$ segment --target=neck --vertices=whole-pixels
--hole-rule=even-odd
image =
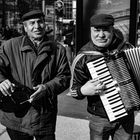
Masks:
[[[32,44],[37,44],[38,47],[41,42],[42,42],[43,38],[39,38],[35,39],[34,38],[30,38],[30,40],[34,43]]]

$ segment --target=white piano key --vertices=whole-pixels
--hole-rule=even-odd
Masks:
[[[106,91],[104,92],[108,94],[105,94],[106,98],[112,97],[112,96],[117,94],[120,95],[118,91],[116,90],[113,89],[115,88],[112,88],[114,91],[107,93]]]
[[[123,104],[119,106],[114,107],[116,108],[111,108],[112,111],[115,112],[118,110],[122,110],[120,109],[125,108]]]
[[[122,97],[119,97],[111,101],[109,101],[110,104],[114,103],[122,99],[120,98]]]
[[[116,106],[123,105],[124,107],[122,100],[115,103],[116,104],[111,104],[111,108],[114,108]]]
[[[109,115],[108,116],[108,117],[110,121],[110,122],[115,121],[115,120],[123,117],[128,115],[129,114],[126,113],[122,114],[116,117],[117,116],[111,115],[113,116]]]
[[[118,115],[125,114],[126,113],[127,115],[126,109],[124,109],[126,108],[122,109],[118,111],[113,113],[115,117],[120,116]]]
[[[100,71],[102,69],[107,69],[108,71],[108,68],[106,64],[103,64],[97,67],[96,66],[95,64],[94,67],[97,71]]]
[[[102,58],[97,59],[90,63],[94,63],[92,62],[96,63],[100,61],[104,60],[104,57],[100,57]]]
[[[108,76],[110,76],[110,74],[108,70],[106,73],[101,73],[103,74],[98,73],[99,77],[102,78]]]

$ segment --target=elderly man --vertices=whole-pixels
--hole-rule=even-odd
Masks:
[[[69,65],[67,60],[65,48],[58,44],[54,42],[49,41],[45,33],[45,19],[44,15],[41,11],[37,10],[33,10],[25,14],[22,18],[24,27],[26,35],[11,39],[3,44],[0,49],[0,77],[1,105],[0,103],[1,111],[0,109],[1,115],[0,120],[3,125],[6,126],[9,137],[13,140],[31,140],[35,137],[36,140],[55,140],[55,130],[57,110],[57,95],[64,91],[69,86],[70,74]]]
[[[133,131],[134,117],[133,110],[132,112],[128,112],[128,115],[117,120],[113,122],[110,122],[108,118],[107,114],[101,100],[100,95],[105,92],[103,91],[106,87],[105,83],[99,79],[98,74],[97,76],[93,70],[93,78],[95,79],[92,79],[92,75],[90,73],[90,69],[88,68],[88,64],[104,56],[108,58],[112,55],[116,55],[119,51],[127,47],[131,47],[130,43],[125,43],[122,33],[118,30],[113,27],[114,23],[114,19],[112,15],[104,14],[100,14],[98,15],[93,15],[90,19],[90,40],[86,45],[82,47],[74,61],[72,67],[72,75],[70,89],[71,94],[74,98],[78,99],[82,99],[86,97],[88,102],[87,107],[88,105],[87,110],[89,113],[89,118],[90,124],[89,122],[90,134],[90,140],[108,140],[109,136],[111,135],[113,140],[130,140]]]

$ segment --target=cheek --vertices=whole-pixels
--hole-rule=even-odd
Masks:
[[[109,42],[111,42],[111,41],[113,37],[113,35],[112,34],[108,34],[107,37]]]
[[[33,29],[34,28],[29,26],[28,29],[28,30],[30,33]]]
[[[27,30],[28,34],[32,34],[32,30],[34,30],[30,27],[29,27],[25,30]]]
[[[95,40],[96,36],[91,30],[91,39],[94,40]]]
[[[95,35],[91,34],[91,38],[92,42],[96,45],[98,45],[98,41],[96,39],[97,37]]]

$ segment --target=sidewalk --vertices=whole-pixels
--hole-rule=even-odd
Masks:
[[[59,116],[57,117],[56,134],[56,140],[89,140],[89,136],[88,121],[83,119],[78,119],[61,116]],[[10,140],[10,139],[7,134],[4,126],[0,125],[0,140]]]
[[[56,134],[56,140],[89,140],[89,135],[88,120],[82,119],[77,119],[69,117],[59,116],[57,117]],[[0,125],[0,140],[10,140],[7,134],[4,126]],[[140,111],[137,115],[136,113],[135,121],[135,125],[136,124],[140,126]]]
[[[56,131],[56,137],[57,139],[55,140],[89,140],[89,134],[88,121],[83,119],[78,119],[61,116],[58,116]]]

